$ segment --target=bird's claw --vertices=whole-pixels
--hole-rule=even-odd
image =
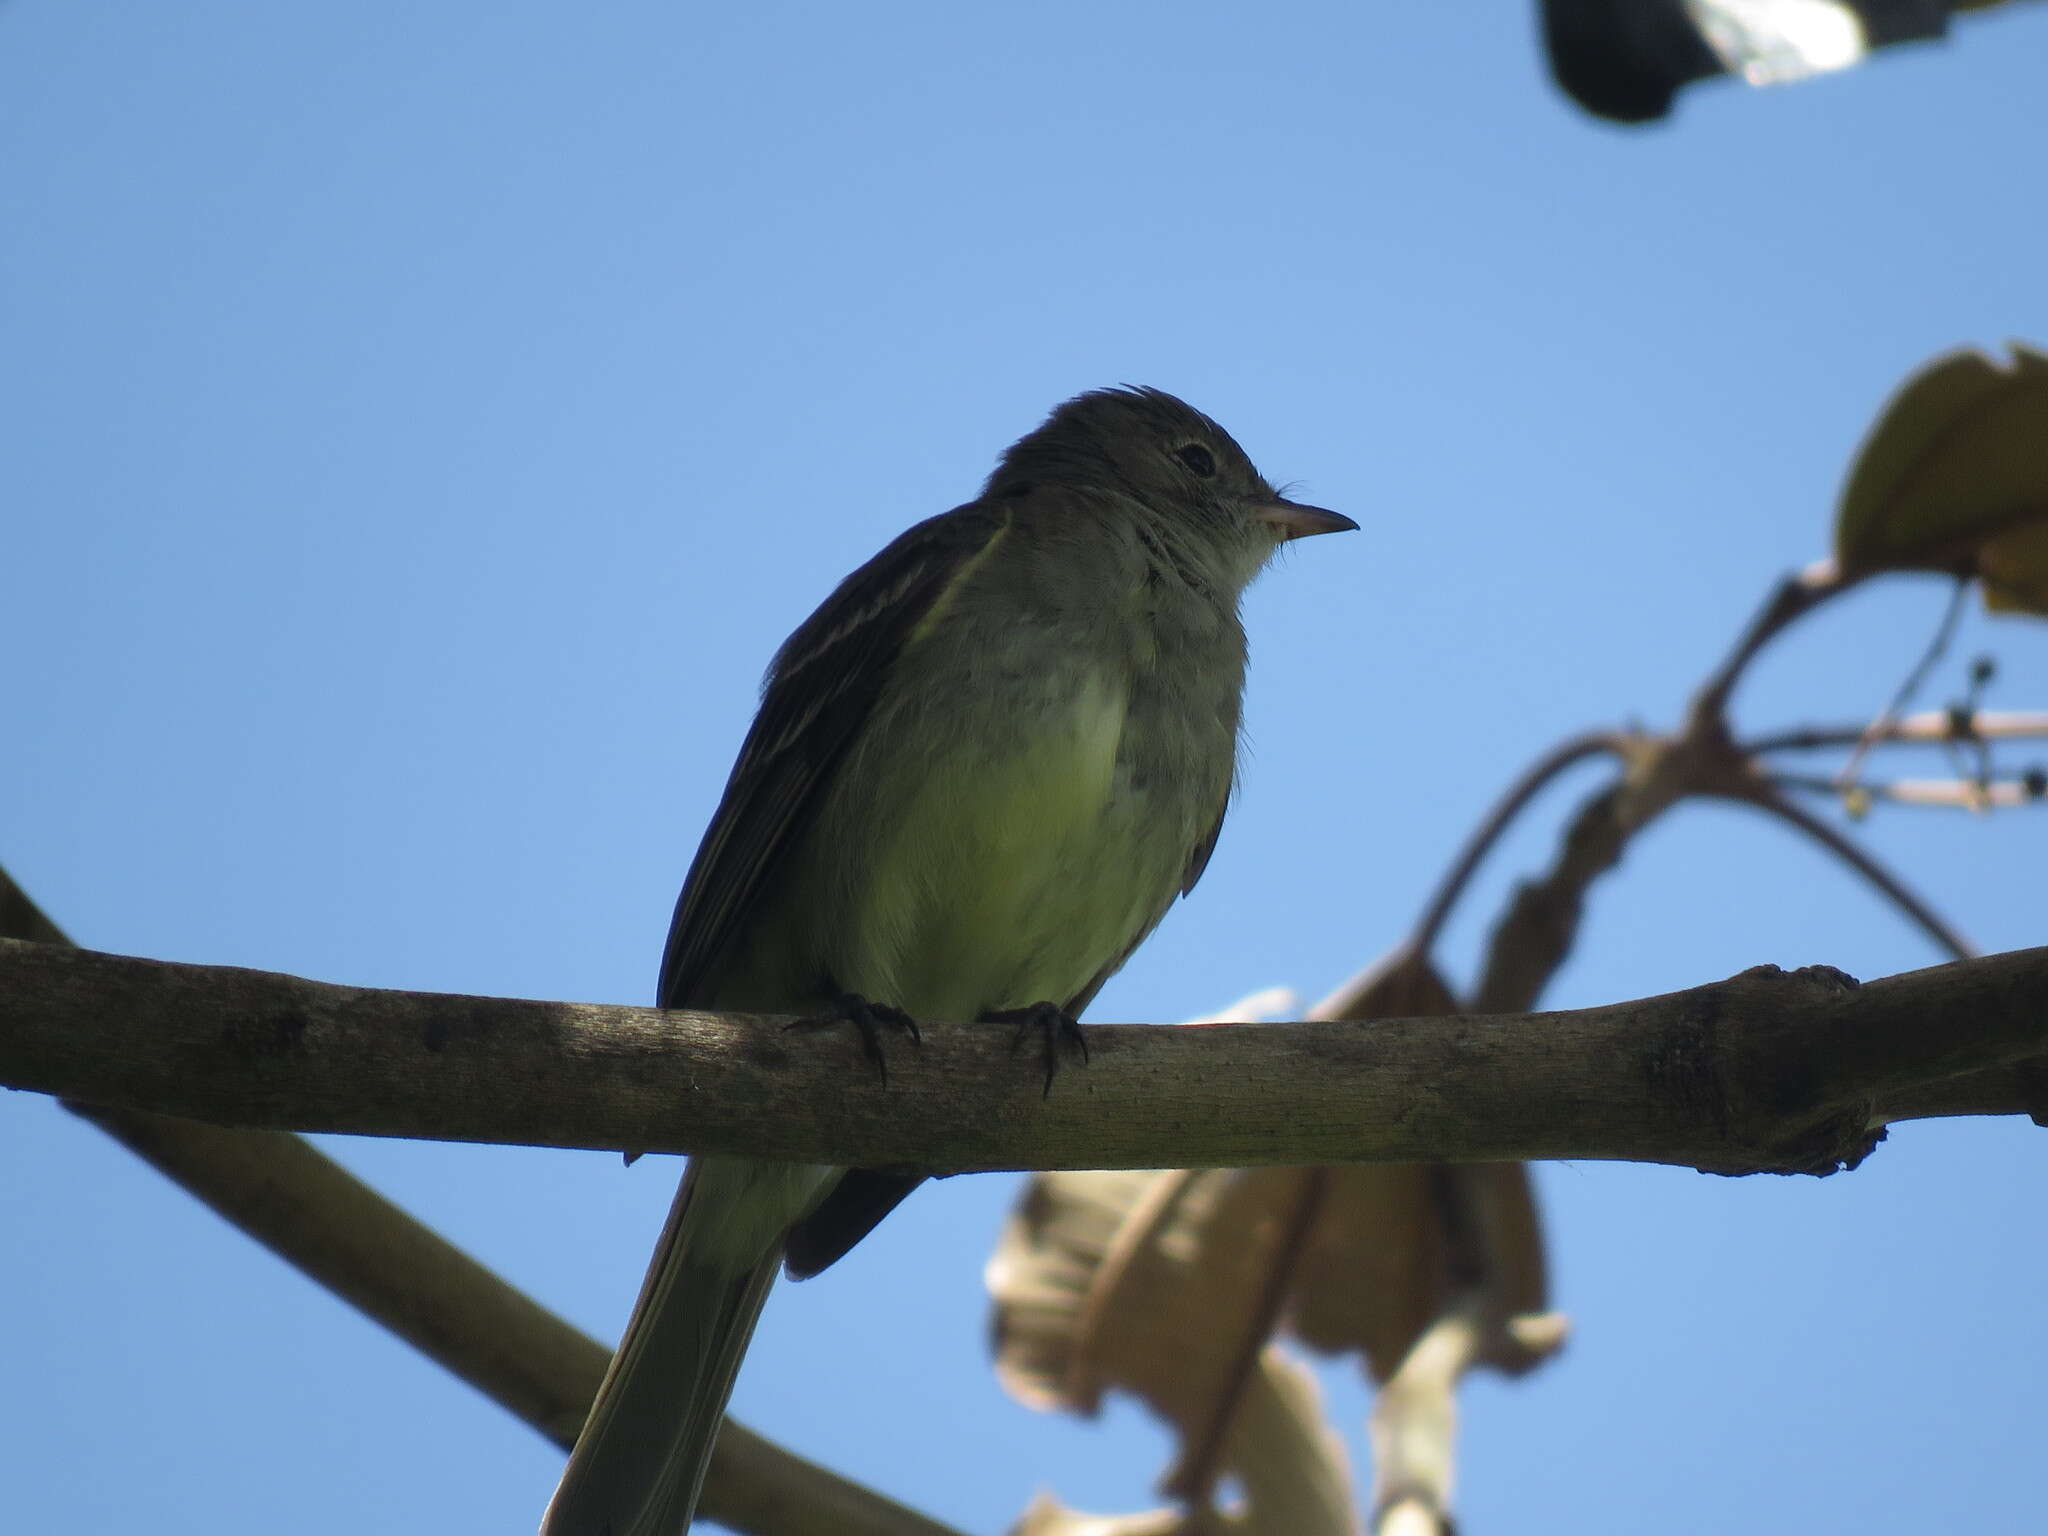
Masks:
[[[987,1012],[982,1017],[984,1022],[1016,1024],[1011,1045],[1012,1053],[1033,1033],[1038,1034],[1042,1043],[1045,1071],[1042,1097],[1049,1097],[1050,1089],[1060,1066],[1060,1051],[1063,1046],[1075,1051],[1084,1067],[1089,1061],[1089,1051],[1083,1030],[1077,1020],[1058,1004],[1041,1002],[1021,1008]]]
[[[797,1019],[786,1026],[786,1031],[811,1033],[852,1024],[860,1037],[863,1053],[875,1066],[883,1084],[887,1083],[887,1059],[881,1043],[883,1029],[893,1029],[906,1033],[915,1045],[922,1045],[921,1032],[915,1020],[905,1011],[892,1005],[873,1002],[856,993],[840,994],[828,1012]]]

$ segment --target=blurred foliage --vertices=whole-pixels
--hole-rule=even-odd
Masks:
[[[2009,365],[1970,348],[1943,355],[1914,375],[1890,399],[1861,447],[1841,500],[1834,533],[1836,559],[1845,575],[1854,577],[1893,571],[1932,571],[1981,580],[1989,609],[2048,614],[2048,355],[2014,343]]]

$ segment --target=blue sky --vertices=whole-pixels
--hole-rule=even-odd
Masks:
[[[2020,6],[1843,76],[1773,93],[1702,87],[1660,129],[1625,133],[1581,119],[1544,82],[1526,7],[1098,5],[300,7],[17,2],[0,10],[1,646],[12,662],[0,742],[0,860],[83,944],[362,984],[643,1002],[677,885],[722,783],[767,655],[835,580],[904,525],[969,497],[1001,448],[1069,393],[1122,380],[1171,388],[1223,420],[1272,475],[1365,527],[1294,551],[1255,588],[1245,788],[1204,885],[1099,1000],[1096,1018],[1174,1020],[1278,982],[1315,997],[1391,943],[1496,789],[1555,738],[1597,723],[1668,722],[1777,575],[1825,551],[1829,502],[1862,427],[1900,376],[1944,347],[2048,335],[2038,168],[2048,10]],[[2022,1123],[1910,1126],[1852,1177],[1771,1182],[1588,1164],[1539,1169],[1570,1349],[1536,1377],[1469,1392],[1459,1505],[1469,1532],[2018,1529],[2038,1518],[2042,1139]],[[0,1105],[2,1446],[15,1524],[79,1532],[530,1530],[559,1468],[558,1454],[43,1100]],[[838,1270],[773,1300],[735,1409],[787,1443],[977,1532],[999,1532],[1039,1486],[1104,1511],[1148,1504],[1165,1442],[1134,1408],[1083,1426],[1009,1404],[985,1367],[980,1271],[1015,1181],[991,1176],[926,1189]],[[1737,810],[1687,808],[1633,845],[1548,1001],[1565,1007],[1672,989],[1765,961],[1877,975],[1933,962],[1931,948],[1817,855]],[[622,1323],[673,1181],[666,1160],[334,1140],[336,1156],[598,1336]],[[1751,727],[1859,718],[1879,705],[1936,620],[1939,586],[1904,580],[1859,593],[1787,637],[1737,701]],[[2042,819],[1892,812],[1863,832],[1986,949],[2041,943]],[[2037,626],[1972,617],[1930,700],[1956,693],[1967,656],[1996,651],[1995,706],[2048,705],[2048,644]],[[1512,875],[1542,859],[1566,792],[1508,844],[1445,949],[1464,975]],[[1356,1455],[1364,1397],[1344,1366],[1327,1381]]]

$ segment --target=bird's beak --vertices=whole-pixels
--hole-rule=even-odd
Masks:
[[[1358,530],[1359,525],[1352,519],[1337,512],[1276,497],[1270,501],[1257,504],[1253,510],[1256,518],[1279,531],[1284,540],[1329,533]]]

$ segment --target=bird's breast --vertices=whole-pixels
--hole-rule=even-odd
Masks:
[[[1202,820],[1196,800],[1218,806],[1231,769],[1231,742],[1211,714],[1207,747],[1196,748],[1185,720],[1162,720],[1156,695],[1117,655],[1016,657],[973,678],[935,677],[925,697],[900,700],[843,779],[819,846],[863,849],[857,866],[841,870],[829,964],[838,984],[933,1019],[970,1019],[984,1012],[1073,998],[1155,921],[1175,893]]]

